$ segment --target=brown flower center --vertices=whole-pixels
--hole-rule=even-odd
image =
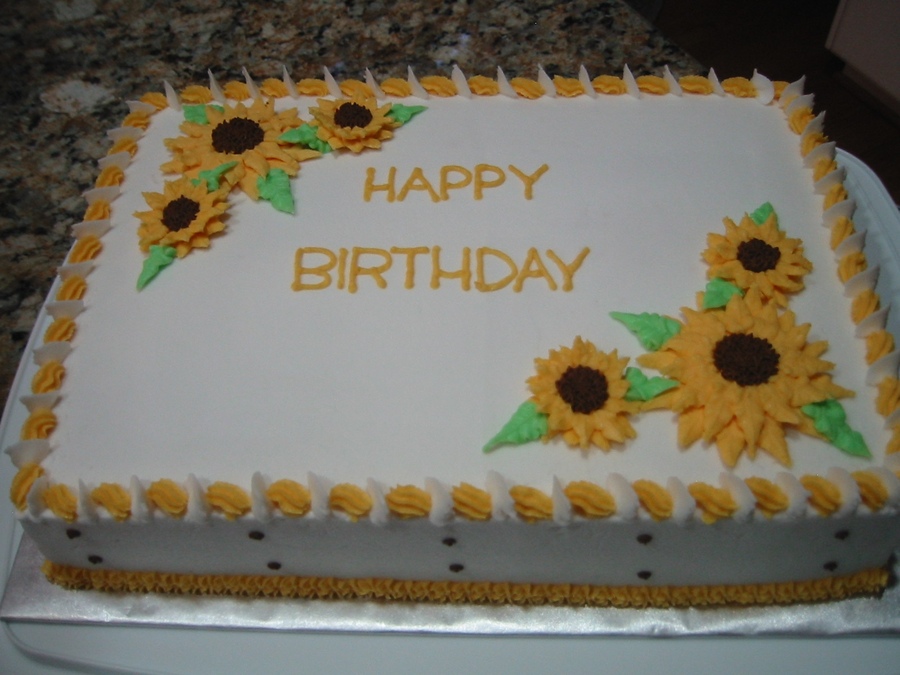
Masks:
[[[775,269],[780,259],[780,250],[759,239],[754,239],[740,243],[737,250],[737,258],[746,270],[756,273]]]
[[[588,414],[602,408],[609,398],[608,383],[606,376],[597,370],[586,366],[581,365],[569,367],[556,382],[557,391],[562,399],[569,405],[573,412],[584,414]]]
[[[717,343],[713,351],[713,358],[715,366],[724,379],[745,387],[763,384],[778,373],[780,357],[778,353],[769,341],[749,334],[732,334],[724,337]]]
[[[367,126],[372,120],[373,116],[370,110],[364,106],[353,102],[346,102],[337,108],[334,114],[334,121],[336,125],[346,128],[358,127],[363,128]]]
[[[257,122],[246,118],[237,117],[219,123],[212,132],[212,146],[218,152],[228,154],[240,154],[254,148],[264,140],[264,132]]]
[[[181,196],[176,199],[171,201],[163,208],[162,215],[162,223],[169,231],[176,232],[188,227],[200,211],[200,205],[196,202],[184,196]]]

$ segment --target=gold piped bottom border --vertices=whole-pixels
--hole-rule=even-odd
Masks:
[[[495,582],[421,581],[383,579],[249,575],[204,575],[86,569],[46,561],[41,569],[51,582],[71,590],[100,590],[109,592],[220,595],[309,599],[347,599],[504,605],[558,605],[623,608],[667,608],[732,605],[777,605],[831,601],[866,595],[880,595],[887,586],[890,575],[885,568],[865,570],[853,574],[812,580],[755,584],[699,586],[604,586],[569,584],[539,584]]]

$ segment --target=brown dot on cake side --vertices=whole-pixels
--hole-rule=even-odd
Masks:
[[[265,538],[265,534],[263,532],[256,530],[248,532],[248,537],[254,540],[259,541]]]
[[[82,533],[80,530],[74,528],[70,528],[66,530],[66,536],[70,539],[74,539],[80,537]]]
[[[103,558],[101,556],[97,555],[89,555],[88,557],[88,561],[92,564],[97,565],[102,563],[103,562]]]

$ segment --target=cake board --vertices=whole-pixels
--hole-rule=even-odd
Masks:
[[[812,635],[872,636],[900,634],[900,591],[895,581],[881,600],[863,598],[825,605],[784,608],[665,610],[613,610],[547,607],[487,607],[349,602],[254,600],[229,598],[119,597],[96,593],[71,593],[48,584],[39,572],[40,556],[28,540],[20,544],[21,532],[10,509],[0,517],[0,546],[5,564],[2,571],[6,591],[0,611],[5,630],[3,638],[32,656],[78,662],[91,654],[90,664],[106,667],[89,652],[79,651],[91,643],[62,645],[51,637],[58,625],[98,631],[113,631],[115,626],[127,626],[150,637],[150,641],[159,645],[158,637],[178,635],[167,629],[189,626],[204,629],[194,636],[217,635],[212,629],[240,630],[241,642],[253,642],[263,629],[280,633],[379,635],[386,633],[407,634],[512,636],[516,635],[633,637],[640,636],[777,636],[799,638]],[[900,215],[882,184],[867,166],[849,154],[839,151],[838,162],[848,169],[847,184],[858,204],[856,222],[868,231],[869,241],[877,241],[883,282],[891,297],[900,297]],[[17,429],[9,401],[0,428],[4,448],[11,442],[10,429]],[[0,465],[0,484],[7,491],[13,472],[8,462]],[[9,400],[18,400],[21,379],[21,367]],[[56,650],[64,645],[70,650],[63,654]],[[893,321],[900,321],[895,311]]]

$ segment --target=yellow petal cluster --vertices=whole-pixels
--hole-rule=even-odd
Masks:
[[[777,310],[774,303],[765,303],[757,287],[749,289],[746,297],[734,296],[723,310],[702,312],[684,308],[685,323],[680,333],[668,340],[660,351],[643,355],[638,360],[642,365],[659,370],[664,376],[679,381],[679,386],[660,396],[660,403],[678,413],[678,441],[684,448],[699,440],[715,444],[725,466],[733,467],[744,452],[752,459],[760,449],[788,467],[792,464],[785,439],[785,429],[789,427],[816,436],[810,420],[799,410],[802,406],[832,398],[852,396],[851,392],[834,384],[829,373],[834,365],[819,358],[827,348],[826,341],[806,342],[810,324],[796,325],[793,312]],[[743,385],[722,375],[715,361],[715,348],[724,337],[734,335],[748,335],[768,343],[778,356],[776,372],[763,383]]]
[[[732,282],[743,290],[757,285],[764,300],[772,300],[782,307],[787,306],[787,294],[797,293],[804,288],[803,277],[812,270],[812,264],[804,255],[804,251],[801,240],[787,237],[778,227],[776,218],[773,213],[762,225],[758,225],[746,214],[738,225],[728,218],[724,219],[725,234],[709,233],[707,240],[708,247],[703,253],[703,258],[709,265],[708,278],[719,278]],[[752,245],[777,250],[777,261],[771,269],[755,271],[745,266],[740,253]]]
[[[629,358],[619,358],[615,350],[608,354],[598,350],[594,345],[578,336],[571,347],[562,347],[558,350],[551,350],[548,359],[535,359],[536,374],[527,381],[538,409],[548,416],[548,437],[561,435],[568,445],[586,450],[591,444],[609,452],[614,443],[621,443],[636,435],[628,419],[637,409],[635,404],[624,399],[630,385],[624,377],[624,370]],[[582,366],[594,371],[605,379],[607,387],[607,398],[600,408],[586,413],[576,412],[560,393],[558,383],[568,370]]]
[[[318,125],[317,135],[319,139],[326,142],[334,149],[347,149],[355,153],[368,149],[379,149],[382,141],[389,139],[393,136],[393,130],[398,124],[386,115],[391,110],[391,103],[378,107],[375,97],[355,96],[348,98],[343,98],[332,101],[325,99],[318,99],[318,107],[311,107],[310,111]],[[336,117],[340,117],[342,107],[350,105],[368,111],[369,120],[363,126],[342,124]]]

